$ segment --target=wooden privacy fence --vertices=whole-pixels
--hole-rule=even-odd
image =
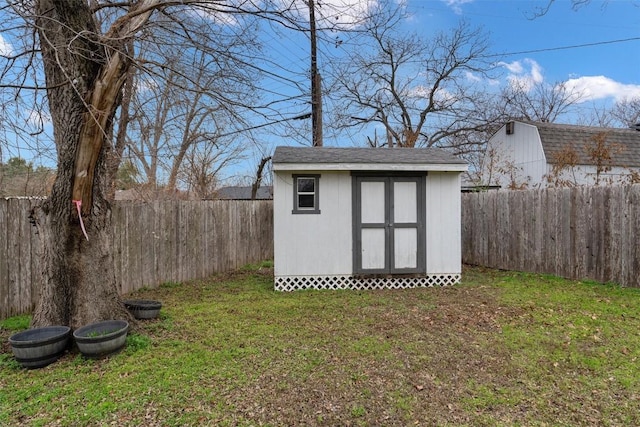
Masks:
[[[215,273],[233,270],[246,264],[273,258],[273,207],[271,201],[167,201],[145,202],[119,201],[112,205],[113,241],[113,253],[116,281],[122,295],[144,287],[155,287],[166,282],[179,282],[206,277]],[[36,301],[41,278],[40,245],[36,230],[30,223],[29,211],[41,201],[36,199],[11,198],[0,200],[0,319],[31,311]]]
[[[640,185],[626,186],[580,187],[565,189],[553,189],[522,191],[496,191],[462,194],[462,244],[463,262],[495,268],[552,274],[573,279],[590,279],[602,282],[612,282],[631,287],[640,287],[640,252],[637,239],[640,235]]]

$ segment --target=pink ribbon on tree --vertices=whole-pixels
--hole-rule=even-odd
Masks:
[[[89,240],[88,237],[83,221],[81,210],[82,201],[80,200],[72,200],[72,201],[76,206],[80,222],[80,225],[83,233],[87,241]]]

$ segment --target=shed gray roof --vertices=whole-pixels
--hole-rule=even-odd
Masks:
[[[604,136],[606,143],[610,149],[611,161],[606,164],[613,166],[632,167],[640,167],[640,131],[629,128],[608,128],[535,122],[523,122],[537,127],[541,141],[548,163],[557,163],[556,159],[568,147],[572,147],[578,158],[578,164],[585,165],[591,165],[595,163],[585,148],[593,145],[596,140],[600,135]]]
[[[300,164],[304,163],[325,164],[338,164],[342,163],[353,164],[395,164],[418,165],[430,164],[449,165],[466,165],[466,162],[441,149],[435,148],[350,148],[328,147],[290,147],[280,146],[276,148],[272,160],[273,164]]]

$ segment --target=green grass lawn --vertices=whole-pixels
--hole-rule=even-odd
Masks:
[[[141,321],[122,352],[102,360],[88,360],[73,351],[42,370],[23,370],[14,360],[6,339],[14,332],[28,327],[29,317],[23,316],[0,321],[0,425],[235,426],[433,426],[586,426],[640,426],[640,290],[568,280],[547,276],[466,267],[462,284],[451,287],[380,291],[325,291],[273,292],[272,271],[267,264],[203,281],[165,285],[155,290],[141,291],[127,297],[161,300],[163,306],[159,320]]]

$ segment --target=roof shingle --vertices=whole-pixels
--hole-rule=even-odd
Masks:
[[[597,138],[604,137],[610,152],[611,159],[607,164],[611,166],[632,167],[640,167],[640,131],[628,128],[607,128],[536,122],[526,122],[537,127],[541,141],[548,163],[557,163],[556,159],[569,147],[573,148],[578,157],[578,164],[585,165],[591,165],[595,163],[588,153],[588,147],[593,147]]]
[[[447,164],[466,165],[466,162],[441,149],[435,148],[354,148],[328,147],[290,147],[280,146],[276,148],[272,161],[274,164],[283,163],[316,163],[387,164]]]

